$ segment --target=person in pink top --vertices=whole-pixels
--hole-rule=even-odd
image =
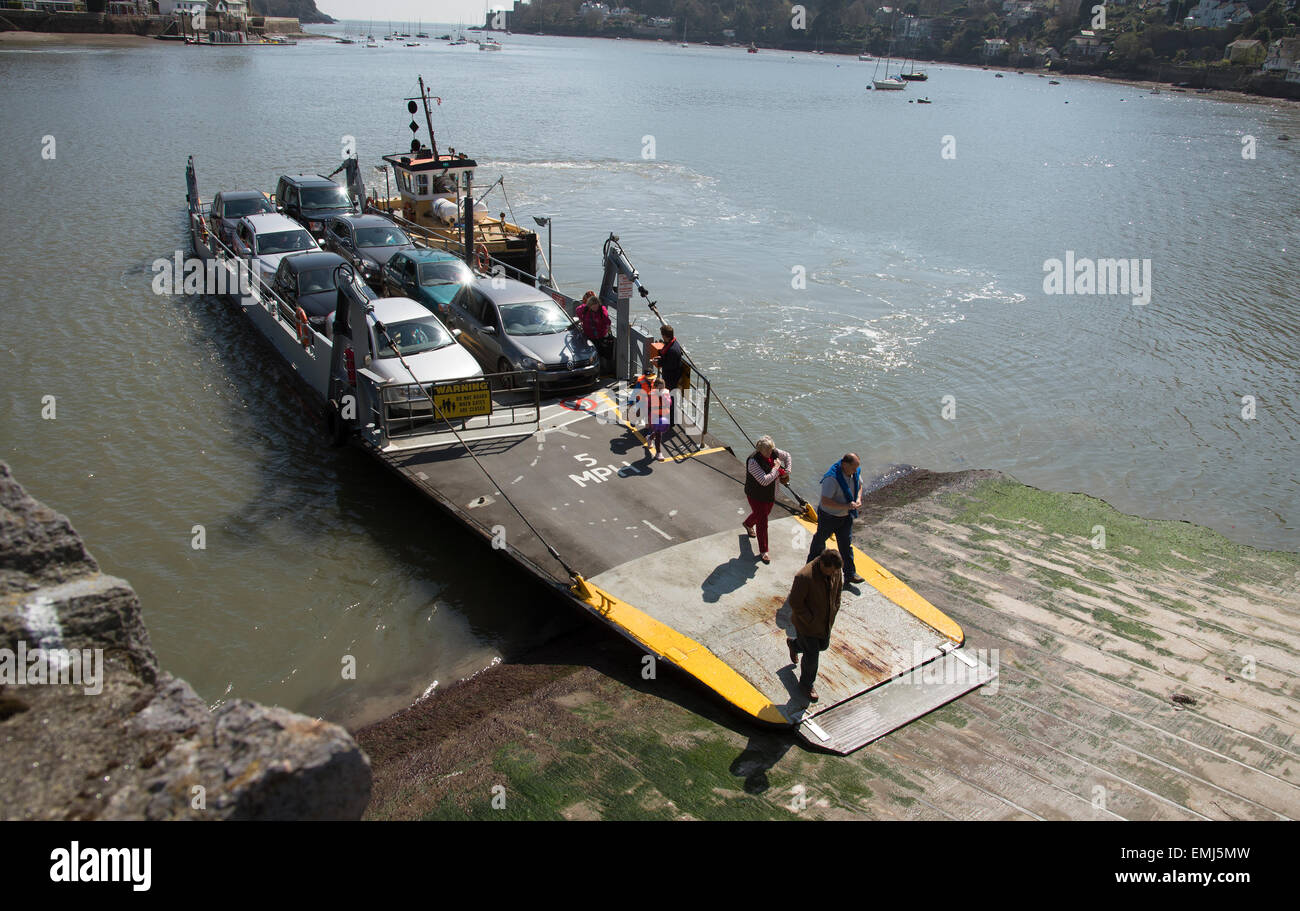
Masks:
[[[777,482],[788,484],[792,462],[790,454],[776,448],[771,437],[766,435],[759,438],[755,444],[755,451],[746,461],[745,493],[751,509],[750,515],[744,520],[743,525],[750,537],[757,537],[762,563],[770,563],[768,548],[768,517],[775,503]]]
[[[611,321],[606,308],[594,291],[589,290],[584,295],[581,303],[574,309],[585,336],[595,345],[600,356],[602,374],[610,375],[613,371],[614,338],[610,333]]]

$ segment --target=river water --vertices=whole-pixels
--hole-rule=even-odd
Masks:
[[[307,42],[287,48],[83,47],[0,50],[5,177],[0,229],[6,373],[0,453],[32,493],[71,517],[104,568],[136,586],[162,665],[189,680],[209,703],[249,697],[353,724],[379,716],[578,622],[358,453],[323,447],[304,408],[227,305],[216,298],[153,294],[151,263],[184,245],[184,161],[193,153],[204,199],[223,188],[272,188],[279,173],[332,170],[351,136],[365,165],[410,144],[404,103],[421,73],[443,102],[434,112],[439,141],[479,158],[479,183],[505,176],[488,207],[554,217],[555,274],[571,294],[599,281],[601,240],[615,231],[665,314],[752,436],[767,431],[796,456],[796,484],[808,493],[828,462],[852,448],[872,473],[903,463],[938,469],[997,468],[1035,486],[1094,494],[1128,513],[1193,521],[1255,546],[1300,550],[1297,234],[1300,108],[1093,82],[940,66],[903,94],[865,91],[874,65],[840,57],[512,35],[500,54],[435,41],[418,48]],[[1150,260],[1151,301],[1135,306],[1132,294],[1045,294],[1044,266],[1071,256]],[[713,429],[740,448],[744,440],[719,415]],[[341,679],[345,655],[357,659],[357,680]]]

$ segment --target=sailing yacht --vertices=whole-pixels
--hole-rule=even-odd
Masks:
[[[889,64],[891,60],[894,41],[894,27],[896,23],[897,11],[896,9],[894,23],[891,23],[891,36],[886,58],[885,75],[884,79],[877,79],[873,73],[872,86],[877,90],[889,90],[894,91],[906,89],[908,83],[898,76],[889,77]],[[879,72],[879,60],[876,60],[876,72]]]

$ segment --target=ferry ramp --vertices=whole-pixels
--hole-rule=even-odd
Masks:
[[[991,669],[956,652],[963,638],[960,627],[859,550],[856,562],[869,583],[848,588],[817,678],[820,702],[808,705],[785,643],[793,633],[787,599],[794,574],[803,564],[814,527],[794,505],[778,502],[770,518],[770,564],[764,564],[740,524],[749,510],[743,490],[744,463],[716,437],[680,426],[665,446],[669,461],[651,460],[636,429],[625,422],[615,388],[601,388],[580,397],[548,401],[539,408],[536,424],[493,428],[468,423],[459,433],[423,434],[410,443],[393,442],[378,452],[387,464],[478,534],[650,653],[696,678],[744,713],[770,725],[796,725],[809,744],[847,753],[993,678]]]

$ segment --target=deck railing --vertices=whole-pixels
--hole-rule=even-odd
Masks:
[[[540,394],[537,371],[514,371],[425,384],[388,382],[375,384],[368,371],[358,371],[358,377],[375,386],[370,397],[372,418],[386,440],[408,440],[422,436],[438,437],[437,442],[442,443],[455,438],[446,422],[435,415],[427,395],[436,393],[438,387],[486,379],[491,393],[492,408],[490,414],[464,418],[451,418],[450,423],[458,433],[525,425],[536,428],[540,421]]]

